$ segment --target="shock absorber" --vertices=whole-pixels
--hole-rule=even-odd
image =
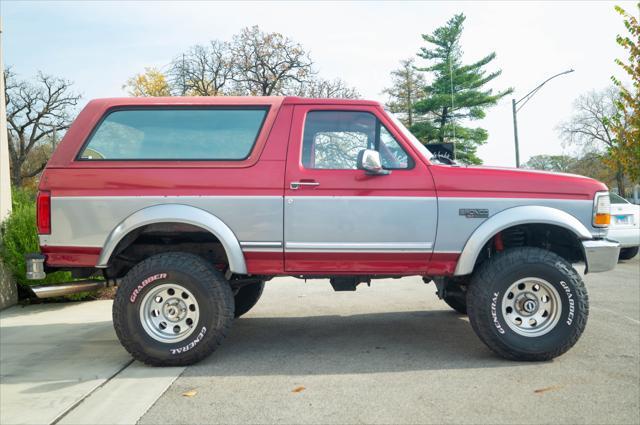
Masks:
[[[502,232],[499,232],[495,235],[494,240],[494,246],[497,252],[500,252],[504,250],[504,244],[502,236]]]

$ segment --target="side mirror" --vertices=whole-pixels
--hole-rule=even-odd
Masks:
[[[382,167],[380,155],[378,151],[369,149],[365,149],[359,152],[357,160],[357,168],[360,169],[365,170],[366,174],[373,175],[385,175],[390,174],[390,170],[386,170]]]

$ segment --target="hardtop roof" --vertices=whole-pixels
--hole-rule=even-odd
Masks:
[[[251,105],[262,106],[266,105],[271,106],[279,106],[282,104],[306,104],[341,105],[380,106],[380,103],[375,101],[355,99],[344,99],[306,98],[291,96],[207,96],[182,97],[174,96],[176,97],[126,97],[106,98],[94,99],[88,103],[98,106],[97,105],[108,108],[115,107],[138,106],[149,106],[153,105],[162,106],[173,106],[178,105],[182,106],[199,105],[229,105],[236,106]]]

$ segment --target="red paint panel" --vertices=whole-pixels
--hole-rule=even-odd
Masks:
[[[55,163],[65,165],[57,167],[50,162],[42,177],[40,185],[41,190],[50,190],[53,196],[235,196],[283,196],[285,157],[293,107],[287,106],[269,112],[269,117],[277,115],[275,122],[266,121],[254,151],[260,157],[260,161],[251,163],[250,159],[229,164],[215,161],[100,161],[92,162],[88,161],[72,162],[66,165],[65,161],[72,161],[87,134],[93,128],[82,123],[93,118],[82,118],[82,114],[90,114],[92,110],[97,108],[98,119],[104,111],[104,104],[99,108],[89,104],[77,119],[79,129],[75,133],[69,130],[73,137],[65,138],[55,153],[64,156]],[[262,148],[258,146],[262,142]]]
[[[485,198],[533,198],[590,200],[594,198],[595,192],[607,190],[606,185],[590,178],[575,175],[556,173],[549,173],[531,170],[484,167],[454,167],[438,165],[433,165],[429,167],[436,185],[438,197]]]
[[[429,253],[365,253],[343,252],[287,252],[287,273],[324,274],[395,274],[399,275],[424,274],[428,268]]]
[[[461,253],[442,253],[434,252],[429,263],[427,270],[427,274],[435,276],[446,276],[453,275],[459,258]]]
[[[41,183],[41,188],[47,187],[54,197],[73,196],[282,196],[285,165],[284,161],[261,161],[254,166],[247,168],[226,169],[204,168],[191,169],[171,168],[156,169],[144,168],[118,168],[84,169],[73,168],[61,169],[48,169]]]
[[[98,261],[99,256],[101,252],[101,248],[89,247],[74,247],[52,246],[41,246],[41,252],[46,255],[46,265],[53,267],[95,267]]]
[[[284,261],[283,252],[257,252],[259,251],[251,252],[244,252],[245,261],[247,266],[248,273],[253,274],[273,275],[278,274],[282,274],[284,271]]]

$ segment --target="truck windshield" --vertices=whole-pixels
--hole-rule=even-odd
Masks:
[[[386,111],[388,115],[393,122],[403,134],[406,138],[419,152],[424,158],[428,160],[435,155],[412,134],[405,126],[392,112]]]

